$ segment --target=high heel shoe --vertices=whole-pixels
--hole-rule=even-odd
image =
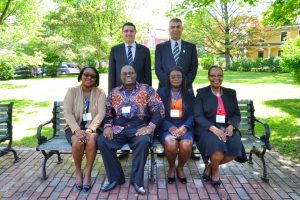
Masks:
[[[177,177],[181,183],[186,184],[187,182],[187,178],[185,177],[181,178],[179,175],[178,171],[176,168]]]
[[[83,187],[82,183],[76,183],[75,186],[77,190],[81,191],[83,188]]]
[[[208,164],[205,168],[203,172],[202,177],[205,181],[209,181],[211,179],[210,174],[207,174],[206,171],[209,167],[210,168],[210,164]],[[210,171],[210,169],[208,170]]]
[[[168,184],[172,184],[175,183],[175,179],[176,181],[175,177],[168,177],[167,180],[168,180]]]
[[[219,187],[222,183],[223,182],[219,179],[220,180],[213,180],[212,178],[211,183],[212,185],[216,187]]]
[[[88,192],[91,188],[91,185],[83,185],[82,188],[84,192]]]

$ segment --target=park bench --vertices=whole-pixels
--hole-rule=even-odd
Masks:
[[[38,142],[37,151],[41,151],[44,156],[43,169],[43,178],[47,180],[46,166],[47,168],[47,161],[52,155],[56,154],[58,157],[58,164],[62,163],[62,159],[60,154],[71,154],[71,148],[70,144],[66,140],[64,131],[65,121],[63,114],[63,102],[55,101],[52,112],[53,116],[50,120],[40,125],[37,130],[37,138]],[[263,166],[263,180],[267,182],[267,173],[266,164],[264,158],[267,149],[270,150],[271,148],[269,142],[270,133],[269,126],[264,122],[255,118],[254,114],[254,110],[253,101],[249,100],[240,100],[239,105],[241,112],[242,117],[241,124],[239,130],[242,135],[242,140],[245,147],[251,147],[249,157],[249,163],[252,163],[252,154],[256,155],[261,159]],[[154,154],[158,152],[157,149],[162,149],[161,145],[157,139],[154,139],[150,148],[150,181],[153,182],[155,181],[154,176],[154,166],[156,163]],[[255,134],[255,121],[264,125],[265,131],[264,135],[258,138]],[[47,138],[42,135],[42,128],[46,125],[52,123],[53,133],[51,137]],[[129,145],[124,145],[121,150],[130,150]],[[99,151],[96,153],[100,153]]]
[[[56,154],[58,157],[58,164],[61,164],[63,161],[60,154],[71,154],[71,145],[67,141],[65,137],[64,127],[65,125],[65,121],[63,113],[63,102],[55,101],[52,112],[53,116],[50,120],[38,126],[37,133],[38,146],[36,148],[37,151],[41,151],[44,156],[43,169],[42,174],[43,172],[43,178],[46,179],[48,178],[46,171],[47,161],[52,155]],[[53,130],[53,134],[50,138],[46,138],[46,137],[42,135],[42,128],[46,125],[52,123]],[[153,145],[150,148],[150,154],[151,158],[150,165],[150,181],[154,181],[154,160]],[[126,150],[126,151],[130,150],[128,143],[121,148],[121,150]],[[98,155],[101,152],[97,151]]]
[[[12,116],[13,102],[9,102],[11,103],[4,104],[0,104],[0,143],[5,142],[7,142],[7,146],[3,148],[0,149],[0,156],[2,156],[6,154],[11,151],[14,155],[14,163],[17,163],[20,159],[17,154],[15,150],[11,147],[13,138],[12,135],[13,131],[11,130],[13,129],[12,122]]]

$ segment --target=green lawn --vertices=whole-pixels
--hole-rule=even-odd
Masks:
[[[264,104],[269,107],[277,108],[283,113],[287,114],[287,116],[284,115],[266,118],[263,119],[269,124],[271,131],[271,144],[273,148],[281,153],[290,159],[296,162],[300,162],[300,103],[300,99],[280,99],[274,100],[264,101]],[[258,130],[261,131],[261,128],[258,127]]]
[[[11,84],[5,83],[0,85],[0,89],[13,89],[24,88],[28,87],[25,85],[21,85]]]
[[[13,121],[17,122],[18,120],[19,122],[20,117],[25,115],[30,118],[30,114],[32,114],[36,113],[39,108],[45,108],[50,106],[52,102],[46,101],[39,102],[30,100],[22,99],[7,99],[5,100],[1,100],[1,103],[5,103],[14,102],[13,109]]]
[[[294,84],[293,81],[291,74],[287,73],[281,73],[261,72],[244,72],[228,71],[224,71],[224,82],[235,83],[256,84],[264,83],[265,84],[274,84],[278,83],[285,84]],[[207,70],[198,70],[196,78],[194,82],[196,84],[204,84],[208,83],[207,76]],[[154,70],[152,70],[152,75],[154,79],[158,79],[157,78]]]

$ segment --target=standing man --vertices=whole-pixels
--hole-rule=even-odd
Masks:
[[[169,30],[170,40],[160,44],[156,45],[155,58],[155,71],[157,76],[159,80],[159,88],[167,86],[167,81],[169,81],[167,74],[170,69],[176,66],[180,66],[184,71],[187,87],[187,88],[193,92],[192,84],[196,76],[198,67],[198,60],[196,46],[193,44],[185,41],[181,39],[183,28],[182,22],[179,18],[174,18],[170,20],[168,30]],[[191,158],[195,160],[199,160],[201,156],[195,155],[193,150]]]
[[[186,77],[186,81],[188,89],[192,89],[192,84],[194,80],[197,73],[198,65],[198,60],[196,46],[193,44],[185,41],[181,39],[181,36],[183,29],[182,21],[177,18],[172,18],[169,23],[169,28],[168,28],[170,36],[170,40],[160,44],[156,45],[155,58],[155,71],[157,76],[159,80],[159,87],[165,87],[168,81],[167,74],[170,69],[176,66],[179,66],[183,68]]]
[[[125,65],[131,65],[135,69],[137,76],[137,81],[140,83],[145,83],[151,86],[152,85],[151,64],[150,56],[150,52],[148,48],[135,42],[136,28],[134,24],[130,22],[126,22],[122,27],[122,33],[124,42],[111,48],[109,64],[108,89],[108,93],[114,88],[118,86],[123,85],[120,78],[120,74],[121,68]]]
[[[125,177],[121,165],[116,156],[116,151],[121,148],[124,144],[128,143],[133,152],[132,159],[131,182],[138,194],[146,195],[146,191],[143,185],[144,177],[144,169],[147,159],[151,142],[150,136],[158,125],[164,116],[164,106],[159,96],[151,86],[136,82],[137,75],[133,67],[128,64],[121,69],[121,78],[123,85],[114,88],[109,94],[106,101],[106,120],[104,124],[104,131],[97,140],[98,147],[101,153],[109,183],[102,187],[102,191],[105,192],[112,190],[118,185],[125,183]]]

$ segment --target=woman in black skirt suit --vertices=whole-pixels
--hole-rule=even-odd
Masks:
[[[208,72],[208,79],[211,85],[197,90],[197,96],[194,105],[195,133],[198,148],[206,165],[206,167],[203,173],[202,177],[207,181],[211,180],[212,185],[219,186],[221,183],[219,171],[219,165],[227,163],[235,159],[240,162],[245,162],[247,159],[240,135],[237,131],[241,117],[236,96],[235,90],[227,88],[221,87],[223,79],[223,69],[217,66],[212,66]]]

